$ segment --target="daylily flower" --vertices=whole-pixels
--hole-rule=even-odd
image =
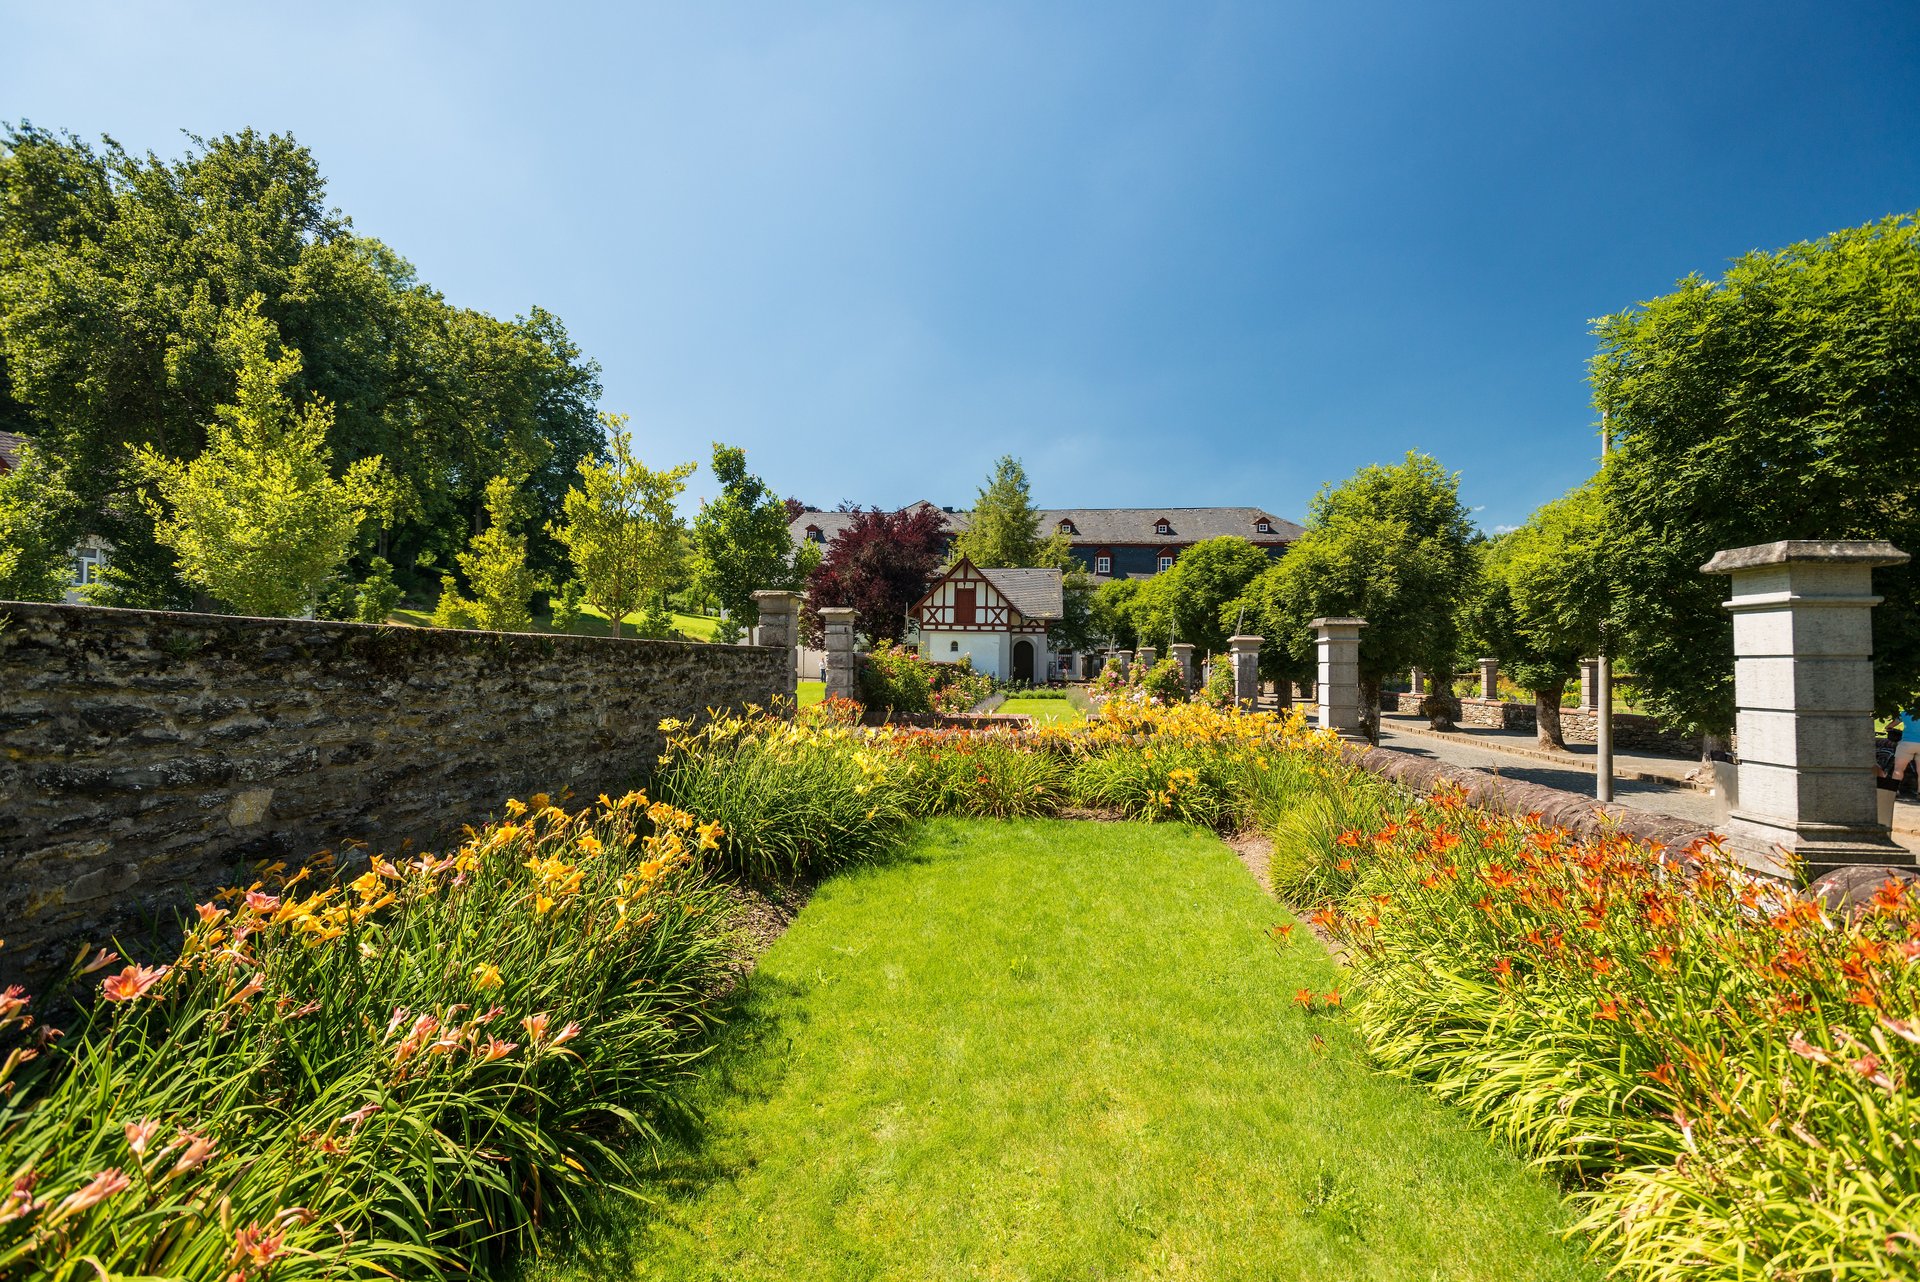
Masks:
[[[130,1186],[130,1181],[119,1168],[110,1168],[99,1173],[87,1184],[61,1201],[50,1218],[50,1222],[57,1222],[71,1215],[84,1212]]]
[[[110,977],[101,984],[102,997],[111,1002],[119,1002],[133,1000],[145,995],[169,973],[171,967],[163,966],[150,968],[133,965],[129,965],[118,974]]]

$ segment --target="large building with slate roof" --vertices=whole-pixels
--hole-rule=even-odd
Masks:
[[[1186,547],[1223,535],[1239,535],[1277,557],[1304,532],[1299,524],[1277,517],[1265,509],[1245,507],[1212,507],[1204,508],[1084,508],[1040,511],[1042,534],[1066,533],[1075,557],[1098,578],[1147,577],[1171,566]],[[804,510],[789,523],[795,542],[810,541],[825,545],[854,520],[850,513]],[[968,512],[945,508],[941,511],[951,537],[967,529]],[[909,508],[932,507],[923,500]]]

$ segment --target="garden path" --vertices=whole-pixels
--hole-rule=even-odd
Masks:
[[[923,826],[901,859],[828,879],[744,985],[696,1095],[707,1121],[668,1145],[652,1209],[610,1201],[595,1232],[533,1272],[541,1279],[1262,1279],[1571,1280],[1599,1276],[1557,1233],[1567,1220],[1553,1188],[1423,1091],[1369,1070],[1343,1010],[1326,1005],[1343,974],[1300,926],[1277,948],[1268,931],[1286,917],[1217,838],[1182,826],[1059,821],[939,821]],[[1314,994],[1312,1011],[1293,1001],[1297,989]]]

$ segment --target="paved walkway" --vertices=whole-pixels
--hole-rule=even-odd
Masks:
[[[1432,731],[1425,719],[1382,714],[1381,747],[1432,758],[1456,765],[1495,771],[1505,777],[1592,796],[1595,785],[1595,758],[1592,746],[1575,746],[1564,757],[1538,752],[1533,733],[1467,729],[1448,733]],[[1621,805],[1713,826],[1725,825],[1725,809],[1710,791],[1685,782],[1683,777],[1698,766],[1696,761],[1638,753],[1616,753],[1615,801]],[[1911,851],[1920,852],[1920,805],[1904,798],[1898,803],[1894,825],[1894,840]]]

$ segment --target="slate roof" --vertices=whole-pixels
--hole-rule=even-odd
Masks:
[[[1041,621],[1059,620],[1064,614],[1063,575],[1058,568],[997,568],[978,570],[1025,618]]]
[[[1299,524],[1273,515],[1269,510],[1249,507],[1168,508],[1045,509],[1039,512],[1041,534],[1050,536],[1064,519],[1072,522],[1075,532],[1070,537],[1075,544],[1184,546],[1224,535],[1237,535],[1258,542],[1297,540],[1305,531]],[[851,524],[854,514],[809,510],[790,522],[790,532],[796,542],[804,539],[808,525],[817,526],[827,543]],[[969,512],[944,512],[947,529],[956,535],[969,527]],[[1156,533],[1156,522],[1165,517],[1172,531],[1165,536]],[[1263,517],[1270,521],[1272,534],[1259,534],[1257,524]],[[922,500],[903,510],[934,506]]]
[[[0,431],[0,474],[8,471],[17,466],[22,446],[26,439],[15,433]]]

